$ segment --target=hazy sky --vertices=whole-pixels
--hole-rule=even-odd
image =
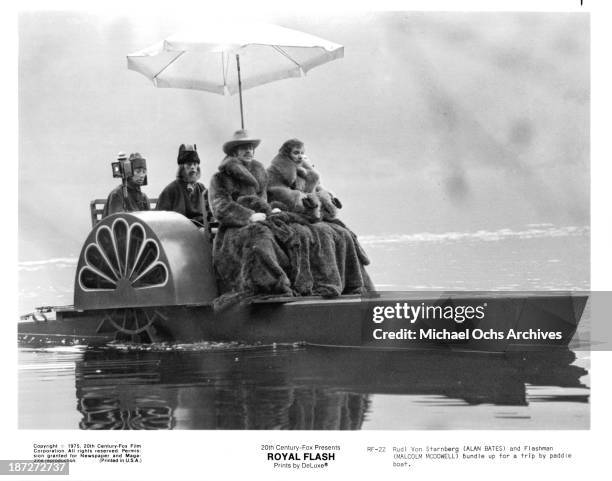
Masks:
[[[263,140],[255,156],[266,166],[285,139],[299,136],[322,175],[323,182],[343,200],[342,218],[361,235],[486,230],[523,227],[528,224],[589,225],[589,22],[587,14],[431,13],[420,12],[298,17],[278,16],[260,18],[344,44],[346,57],[311,70],[306,78],[285,80],[248,90],[244,95],[246,127]],[[184,17],[126,17],[70,12],[28,12],[19,17],[19,183],[20,261],[59,256],[76,256],[90,228],[89,199],[105,197],[116,184],[109,166],[118,151],[140,152],[148,159],[149,184],[144,191],[153,198],[175,177],[178,144],[196,142],[203,164],[202,181],[206,184],[222,158],[221,144],[240,126],[238,98],[193,91],[155,88],[146,78],[127,69],[125,56],[186,27]]]

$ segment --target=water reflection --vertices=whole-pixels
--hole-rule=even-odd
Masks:
[[[302,347],[233,349],[183,351],[125,351],[114,349],[87,351],[76,364],[77,409],[83,415],[79,425],[82,429],[245,429],[351,430],[361,429],[372,409],[371,394],[434,395],[452,402],[521,406],[528,405],[526,385],[586,388],[579,379],[588,372],[581,367],[572,364],[577,357],[568,349],[545,353],[539,352],[493,355],[439,351],[402,352]],[[588,395],[572,396],[572,402],[588,403]],[[567,400],[564,391],[560,389],[560,400]]]

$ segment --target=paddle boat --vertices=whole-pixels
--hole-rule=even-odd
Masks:
[[[346,295],[333,298],[312,297],[270,297],[216,311],[213,302],[218,295],[212,263],[212,244],[215,227],[198,228],[184,216],[173,212],[151,211],[114,214],[100,219],[104,201],[99,199],[91,202],[92,228],[83,245],[75,272],[73,305],[40,308],[34,313],[23,316],[18,325],[19,341],[23,343],[82,343],[93,345],[117,341],[146,343],[163,342],[237,341],[249,344],[265,344],[302,343],[325,346],[348,346],[375,349],[443,349],[498,352],[566,346],[574,335],[588,299],[584,293],[558,292],[523,293],[519,292],[380,292],[366,296]]]

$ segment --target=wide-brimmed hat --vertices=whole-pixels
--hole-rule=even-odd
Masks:
[[[237,146],[247,144],[252,144],[256,149],[262,140],[254,138],[249,135],[248,131],[240,129],[234,133],[231,139],[223,144],[223,150],[226,155],[232,155],[230,154]]]
[[[133,169],[142,168],[147,168],[146,163],[146,158],[143,157],[140,153],[136,152],[135,153],[131,153],[128,160],[131,162],[132,166]]]
[[[196,144],[180,144],[178,155],[177,160],[178,165],[193,162],[200,164],[200,160],[199,156],[197,152],[197,148]]]

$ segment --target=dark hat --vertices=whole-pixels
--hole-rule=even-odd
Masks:
[[[247,131],[242,129],[235,132],[230,140],[223,144],[223,150],[226,155],[231,155],[231,153],[237,146],[247,144],[252,144],[256,148],[260,144],[261,140],[251,137]]]
[[[140,168],[147,168],[146,164],[146,160],[140,153],[136,152],[135,153],[131,153],[128,160],[131,162],[132,166],[133,169]]]
[[[177,160],[177,164],[183,164],[191,162],[195,162],[199,164],[200,162],[199,156],[198,156],[196,144],[180,144]]]

